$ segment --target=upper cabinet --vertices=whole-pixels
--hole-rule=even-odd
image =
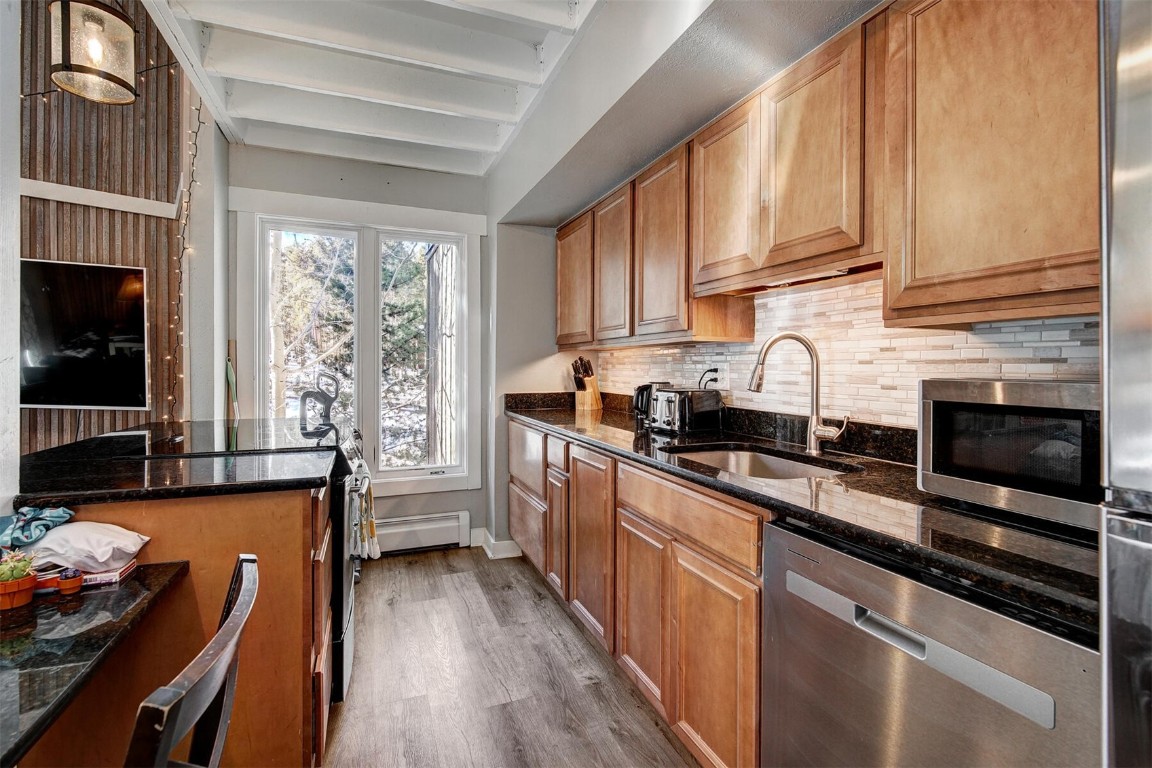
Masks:
[[[684,331],[689,329],[689,304],[691,288],[688,282],[688,154],[685,146],[681,145],[643,172],[635,181],[635,218],[636,330],[638,334]]]
[[[689,270],[688,237],[688,197],[689,159],[687,147],[682,144],[656,161],[631,182],[613,192],[587,212],[557,231],[558,260],[575,240],[571,232],[587,219],[592,231],[590,245],[595,287],[595,329],[588,339],[561,335],[556,338],[558,346],[604,348],[693,341],[752,341],[754,337],[754,309],[750,298],[733,296],[693,298]],[[572,306],[574,294],[558,276],[558,307]],[[564,273],[563,261],[558,262],[558,274]]]
[[[1034,3],[921,0],[898,3],[889,8],[887,102],[889,140],[888,205],[889,214],[885,320],[888,325],[932,325],[1099,312],[1099,232],[1097,4],[1091,0]]]
[[[882,261],[883,187],[884,112],[882,99],[885,17],[880,15],[835,37],[772,80],[753,98],[701,132],[693,141],[694,160],[693,175],[693,251],[696,295],[757,290],[766,286],[837,274],[850,268]],[[737,187],[755,198],[734,198]],[[737,144],[743,154],[737,160]]]
[[[558,345],[587,343],[594,341],[593,313],[593,212],[589,211],[557,230],[557,321],[556,332]]]
[[[628,337],[632,332],[633,217],[632,200],[632,184],[629,183],[610,195],[593,209],[593,225],[595,293],[595,339],[600,340]]]
[[[760,185],[760,100],[758,95],[740,105],[699,133],[691,142],[691,246],[693,281],[695,285],[740,275],[756,270],[760,265],[758,253]]]

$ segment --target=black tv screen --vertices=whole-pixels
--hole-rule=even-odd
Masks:
[[[21,261],[20,354],[21,407],[144,410],[149,407],[145,269],[141,268],[69,263],[27,259]]]

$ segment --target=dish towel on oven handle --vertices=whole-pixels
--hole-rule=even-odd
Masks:
[[[378,540],[374,517],[373,496],[371,485],[371,476],[366,467],[361,466],[356,474],[359,485],[360,526],[359,557],[373,560],[382,556]]]

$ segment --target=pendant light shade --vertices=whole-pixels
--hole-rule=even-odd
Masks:
[[[135,74],[135,33],[129,17],[120,11],[92,0],[53,0],[49,5],[51,33],[51,79],[61,89],[99,103],[122,105],[134,102],[137,94],[133,86]]]

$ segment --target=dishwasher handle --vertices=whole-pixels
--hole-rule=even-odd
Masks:
[[[785,585],[787,591],[831,615],[922,661],[927,666],[986,697],[1018,713],[1049,730],[1055,728],[1055,702],[1051,695],[934,639],[922,635],[884,616],[861,606],[851,599],[791,570],[786,570]]]
[[[883,615],[870,610],[858,604],[854,604],[854,612],[853,621],[856,626],[875,637],[918,659],[923,660],[927,658],[927,644],[923,636],[892,620]]]

